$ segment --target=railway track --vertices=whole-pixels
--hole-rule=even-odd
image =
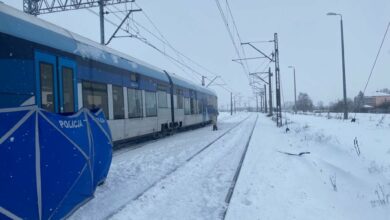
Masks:
[[[123,147],[113,151],[114,152],[113,155],[114,158],[124,154],[131,151],[135,150],[144,146],[158,141],[159,140],[148,140],[150,141],[145,141],[140,143],[132,144],[129,145],[125,147]]]
[[[258,116],[257,114],[255,122],[253,126],[250,134],[247,140],[244,151],[241,157],[240,161],[238,165],[230,187],[225,199],[226,206],[221,215],[223,220],[224,219],[225,219],[230,203],[235,187],[241,171],[242,165],[245,159],[248,148],[253,134],[254,130],[256,127],[257,122],[258,118]]]
[[[112,217],[116,214],[123,210],[129,203],[138,199],[159,183],[166,179],[174,173],[180,168],[184,166],[204,151],[210,147],[219,140],[228,134],[233,130],[238,127],[245,121],[251,117],[253,116],[251,115],[250,115],[239,122],[220,135],[216,138],[200,149],[193,154],[173,169],[168,172],[163,176],[157,180],[155,181],[141,192],[136,195],[130,199],[121,206],[114,211],[107,215],[104,219],[108,219]],[[254,127],[256,124],[255,122]],[[257,122],[257,117],[256,120]],[[253,128],[252,131],[253,133]]]
[[[160,138],[152,140],[142,140],[138,142],[130,143],[123,143],[118,146],[116,150],[115,148],[114,151],[113,157],[116,157],[131,151],[135,150],[144,146],[158,141],[162,139]],[[179,133],[188,131],[192,131],[190,130],[182,130],[184,131],[179,131]],[[243,122],[246,118],[239,122],[238,123],[239,123]],[[224,136],[224,135],[225,134],[221,135]],[[239,124],[235,124],[237,125]]]

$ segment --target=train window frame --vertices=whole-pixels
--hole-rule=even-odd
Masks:
[[[146,91],[145,92],[145,116],[148,117],[157,117],[158,113],[157,112],[157,97],[156,92]],[[153,95],[154,97],[154,112],[153,114],[149,114],[149,105],[150,103],[148,102],[149,98],[148,95]]]
[[[74,79],[74,69],[70,67],[66,66],[62,66],[61,71],[61,75],[62,91],[62,103],[61,112],[66,113],[71,113],[76,111],[75,108],[75,94],[76,96],[74,89],[75,84]],[[71,110],[67,110],[65,107],[65,101],[66,97],[65,92],[66,94],[65,78],[69,75],[70,75],[69,82],[71,82],[70,90],[71,92],[70,102],[69,106],[71,106]],[[66,71],[71,71],[67,73],[66,72]]]
[[[203,114],[203,100],[198,100],[198,114]]]
[[[92,96],[95,96],[96,92],[101,92],[105,93],[105,98],[104,95],[101,101],[102,101],[102,107],[98,107],[101,108],[103,110],[104,114],[107,119],[109,118],[109,109],[107,84],[93,81],[83,80],[82,83],[82,90],[83,106],[88,108],[91,109],[97,109],[95,108],[89,108],[90,104],[86,103],[88,102],[88,98],[86,96],[86,88],[87,86],[85,85],[89,84],[92,92]],[[97,89],[93,89],[94,84],[95,86],[97,85],[102,86],[102,89],[101,87],[100,91]],[[92,105],[95,105],[95,103],[92,103]],[[104,86],[105,89],[103,89],[103,86]]]
[[[194,98],[190,98],[190,114],[193,115],[197,114],[196,108],[197,102],[198,101]]]
[[[178,95],[176,96],[177,102],[177,109],[184,109],[184,99],[183,95]]]
[[[190,98],[184,98],[184,115],[191,115],[190,102]]]
[[[116,85],[112,85],[112,96],[113,108],[113,112],[114,120],[123,119],[125,118],[125,109],[124,100],[123,87],[121,86]],[[118,94],[119,97],[116,100],[114,92]],[[114,91],[115,90],[117,91]]]
[[[167,92],[165,91],[158,90],[157,92],[158,104],[158,108],[168,108],[168,101]]]
[[[55,112],[56,111],[55,102],[55,95],[56,97],[55,90],[55,75],[54,77],[55,72],[54,65],[51,63],[40,61],[39,64],[39,78],[40,82],[39,86],[40,92],[40,101],[41,105],[40,107],[46,110],[51,112]],[[42,88],[43,83],[42,78],[42,65],[50,66],[51,68],[51,75],[52,79],[51,81],[52,87],[51,85],[52,91],[52,102],[52,110],[50,107],[50,109],[43,107],[44,105],[43,97],[42,92],[43,91]]]
[[[184,109],[184,100],[183,91],[181,89],[177,89],[176,102],[176,108],[179,109]]]
[[[134,82],[136,82],[138,77],[137,78],[137,74],[135,73],[130,73],[130,80]]]
[[[142,118],[143,116],[143,97],[142,90],[135,89],[131,88],[127,88],[128,109],[128,118]],[[130,110],[133,103],[135,107],[136,105],[135,109],[139,109],[138,110],[134,112],[138,112],[138,114],[132,114],[134,113]],[[135,101],[135,105],[133,102],[131,101]],[[133,92],[135,93],[133,94],[130,93]],[[137,100],[139,100],[138,104],[137,101]],[[134,96],[132,98],[132,95]]]

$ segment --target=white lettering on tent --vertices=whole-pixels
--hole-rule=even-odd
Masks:
[[[96,118],[99,122],[103,124],[104,122],[105,124],[105,119],[101,117],[96,117]]]
[[[60,123],[61,128],[78,128],[83,127],[83,124],[81,120],[59,120],[59,125]]]

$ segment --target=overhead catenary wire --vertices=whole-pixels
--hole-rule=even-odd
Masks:
[[[366,92],[366,90],[373,74],[377,61],[379,57],[385,41],[390,27],[390,21],[387,26],[383,37],[379,48],[375,58],[374,61],[374,62],[371,68],[369,76],[365,84],[363,91],[363,97]],[[362,101],[363,100],[359,100],[358,105],[359,109]],[[353,118],[356,118],[356,110]]]
[[[192,77],[192,75],[186,72],[182,67],[186,67],[188,69],[192,71],[200,76],[202,76],[202,74],[193,69],[187,65],[182,63],[182,62],[171,56],[148,41],[141,35],[139,34],[135,35],[130,37],[132,37],[139,40],[140,41],[145,44],[154,49],[171,60],[175,62],[172,63],[176,62],[177,63],[173,65],[175,65],[179,68],[185,73],[191,77]],[[112,25],[117,27],[119,25],[109,19],[105,18],[105,22],[106,21]],[[99,16],[98,13],[90,9],[86,9],[97,16]],[[127,30],[123,28],[121,28],[121,30],[129,34],[131,33]],[[181,67],[177,66],[179,65],[183,66]],[[200,79],[195,79],[198,80]]]
[[[160,49],[156,46],[151,43],[139,33],[137,33],[137,35],[130,36],[140,41],[150,47],[154,49],[166,57],[170,59],[173,64],[179,68],[190,77],[191,77],[197,81],[199,80],[198,78],[194,78],[194,76],[188,73],[183,67],[188,67],[186,68],[192,70],[192,69],[185,64],[182,63],[168,54],[164,51]],[[103,18],[112,25],[114,26],[118,26],[119,25],[107,18]],[[130,31],[122,28],[120,29],[125,32],[130,34]],[[98,16],[98,14],[94,11],[90,9],[88,9],[89,11]],[[114,13],[113,13],[118,19],[122,19]],[[201,76],[201,74],[193,70],[193,73],[194,72]],[[137,31],[132,27],[131,29],[134,31]],[[111,11],[108,7],[107,10],[111,12]]]
[[[177,58],[176,63],[180,58],[180,63],[185,65],[183,65],[183,66],[195,73],[201,77],[205,75],[204,73],[200,73],[192,68],[189,68],[188,64],[185,62],[183,58],[190,62],[199,68],[207,72],[211,75],[215,76],[219,76],[219,75],[211,71],[207,68],[190,58],[178,50],[174,47],[172,45],[166,38],[162,33],[157,26],[143,9],[142,13],[157,32],[159,36],[158,36],[147,28],[138,22],[133,19],[132,21],[134,24],[142,29],[162,43],[170,48],[176,54]],[[159,50],[159,52],[164,52],[164,54],[167,54],[165,50],[166,49],[162,50],[153,45],[153,48]],[[218,85],[226,90],[231,91],[231,89],[228,89],[222,85]],[[141,8],[137,3],[133,3],[138,7]],[[121,19],[120,17],[116,15],[117,19]],[[210,79],[210,77],[208,76],[204,76],[208,79]],[[117,7],[113,6],[114,7],[119,11],[120,11]],[[224,80],[225,84],[227,83]],[[147,43],[151,44],[150,42]],[[121,12],[124,13],[126,12]]]
[[[266,60],[266,59],[262,62],[264,63],[262,63],[256,68],[254,72],[256,72],[262,67],[265,66],[264,67],[263,70],[260,72],[265,72],[272,62],[272,61]],[[264,66],[264,65],[267,61],[269,62]]]
[[[256,41],[249,41],[252,43],[270,43],[275,41],[272,40],[260,40]]]
[[[175,52],[181,56],[185,58],[192,63],[202,69],[214,76],[218,76],[219,75],[215,73],[197,62],[187,56],[176,49],[170,45],[166,39],[162,40],[157,36],[142,25],[139,22],[135,21],[133,22],[146,31],[150,34],[152,35],[157,39],[163,42],[164,42],[164,40],[167,42],[169,47]]]
[[[228,0],[226,0],[226,6],[229,14],[232,20],[233,26],[234,29],[238,38],[240,45],[239,45],[243,54],[244,57],[248,57],[246,55],[246,53],[242,45],[241,45],[243,42],[238,30],[233,14]],[[247,60],[245,59],[244,61],[247,69],[249,73],[249,68]]]
[[[228,33],[228,37],[229,36],[235,50],[236,54],[239,58],[240,59],[242,59],[242,57],[237,46],[236,41],[235,42],[234,36],[231,30],[230,29],[229,24],[226,17],[224,11],[223,13],[222,7],[219,1],[220,0],[215,0],[216,4],[220,14],[225,27]],[[239,62],[243,69],[245,75],[248,79],[249,81],[249,74],[248,76],[249,71],[245,66],[243,62],[241,61],[239,61]]]
[[[215,0],[216,4],[225,26],[232,43],[236,53],[239,59],[237,60],[238,62],[242,67],[244,74],[247,78],[249,82],[250,86],[251,85],[253,78],[250,77],[250,69],[248,64],[247,57],[245,50],[242,44],[243,42],[235,20],[228,0],[225,0],[226,4],[226,13],[228,16],[225,15],[224,11],[223,11],[219,0]],[[239,43],[238,47],[237,44],[231,29],[229,25],[229,17],[233,25],[233,31],[237,37]],[[259,66],[257,67],[255,72],[263,66],[265,62]],[[269,62],[265,67],[266,69],[269,65]],[[252,85],[252,87],[253,93],[255,89]],[[240,50],[237,48],[240,47]],[[241,49],[241,54],[240,52]]]
[[[372,67],[368,78],[365,85],[363,92],[363,94],[364,94],[366,90],[373,73],[374,70],[378,59],[382,49],[384,43],[390,27],[390,21],[387,26],[386,30],[382,39],[379,49],[377,53]]]
[[[182,52],[181,54],[176,48],[175,49],[172,45],[166,38],[155,24],[150,17],[145,11],[142,11],[142,13],[144,16],[161,37],[163,40],[161,41],[165,44],[175,52],[178,58],[182,60],[184,63],[184,61],[181,56],[183,56]],[[133,3],[139,7],[140,7],[137,3]],[[137,25],[141,26],[138,22]],[[135,20],[132,21],[136,22]],[[189,59],[188,56],[187,59]],[[145,27],[144,29],[146,29]]]
[[[149,22],[157,32],[160,36],[160,37],[153,33],[148,29],[139,23],[132,19],[133,25],[134,23],[136,28],[138,26],[141,28],[163,43],[164,47],[166,45],[173,50],[176,54],[177,59],[180,59],[181,62],[185,63],[185,62],[182,58],[178,53],[178,52],[170,43],[164,36],[154,23],[146,13],[144,10],[140,12],[146,17]],[[138,4],[134,2],[135,5],[139,8],[141,8]],[[117,8],[114,4],[113,7]],[[124,14],[126,13],[124,12],[123,12]],[[165,47],[164,50],[165,52]]]

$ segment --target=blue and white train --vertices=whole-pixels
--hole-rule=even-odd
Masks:
[[[97,43],[45,21],[0,3],[0,108],[5,108],[30,105],[36,105],[51,112],[64,113],[72,113],[83,107],[103,109],[112,132],[114,142],[120,142],[125,140],[185,127],[208,123],[210,119],[207,111],[217,111],[217,96],[215,92],[187,81],[175,75]]]

